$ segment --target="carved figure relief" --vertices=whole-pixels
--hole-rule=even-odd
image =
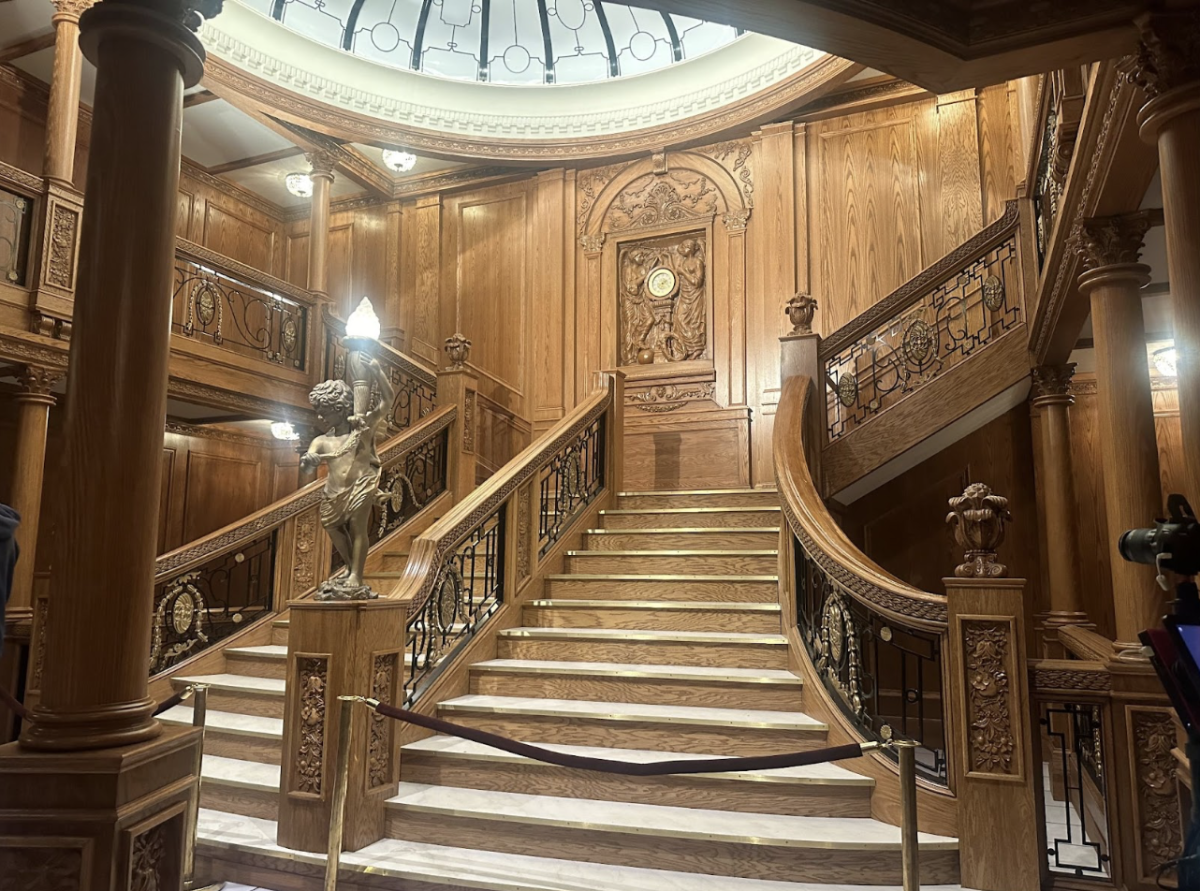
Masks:
[[[676,362],[705,358],[707,354],[708,332],[707,268],[708,256],[706,236],[701,231],[622,245],[619,256],[619,288],[621,363],[625,365]]]
[[[171,886],[167,860],[169,822],[161,823],[135,838],[133,844],[130,883],[130,891],[164,891]]]

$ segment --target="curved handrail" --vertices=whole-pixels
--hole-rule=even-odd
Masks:
[[[496,511],[515,490],[535,476],[563,447],[608,410],[613,404],[613,389],[611,385],[587,398],[544,436],[519,453],[482,485],[414,540],[403,577],[391,597],[410,601],[409,614],[413,614],[423,606],[432,594],[440,578],[445,560],[471,533],[480,522]]]
[[[899,624],[934,631],[944,629],[947,622],[946,596],[922,591],[898,580],[863,554],[846,535],[826,509],[805,458],[806,449],[819,447],[806,432],[804,418],[813,411],[815,391],[810,377],[798,375],[784,382],[777,411],[773,437],[775,474],[782,508],[790,528],[813,561],[842,585],[851,596],[869,608],[880,612]]]
[[[255,539],[319,503],[324,481],[316,480],[250,515],[183,546],[158,557],[155,566],[155,581],[159,582]],[[422,445],[452,424],[458,411],[453,405],[440,409],[423,420],[421,424],[403,431],[387,440],[379,451],[382,464],[386,465],[407,452]]]

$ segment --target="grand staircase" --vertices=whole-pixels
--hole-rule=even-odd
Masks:
[[[584,550],[569,552],[564,574],[550,576],[544,598],[524,605],[524,626],[498,632],[496,658],[471,666],[470,694],[439,703],[442,718],[567,752],[632,761],[767,754],[825,746],[828,727],[804,713],[803,679],[791,672],[779,601],[778,554],[780,511],[774,491],[624,494],[585,537]],[[402,748],[399,792],[389,800],[388,838],[342,858],[354,887],[662,891],[797,891],[811,886],[900,885],[899,829],[870,818],[874,781],[836,765],[635,779],[551,766],[448,736],[428,736]],[[248,872],[226,878],[268,885],[271,865],[285,872],[316,875],[323,856],[283,851],[274,845],[279,786],[287,622],[280,620],[271,646],[226,650],[226,673],[174,680],[210,684],[199,852],[223,864],[246,863]],[[921,834],[923,885],[951,885],[959,880],[957,840]],[[164,719],[188,724],[192,709],[180,705]]]

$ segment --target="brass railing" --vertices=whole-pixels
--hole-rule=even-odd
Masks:
[[[327,577],[330,563],[318,512],[323,481],[315,481],[245,519],[158,558],[155,576],[154,617],[150,674],[160,674],[220,643],[231,635],[281,610],[288,600],[303,597]],[[448,432],[457,417],[457,408],[446,406],[416,426],[393,437],[380,449],[384,486],[372,517],[372,543],[382,541],[446,490],[449,453]]]
[[[308,370],[309,331],[317,303],[309,292],[183,239],[177,239],[172,319],[173,333],[251,358],[302,371]]]
[[[1018,326],[1023,320],[1023,282],[1019,264],[1018,203],[1010,200],[1001,218],[823,341],[819,353],[827,383],[826,411],[829,440],[837,440],[936,378],[942,376]]]
[[[518,586],[532,575],[550,544],[565,534],[614,478],[612,453],[607,442],[614,433],[613,413],[620,408],[616,385],[610,377],[605,387],[594,394],[545,435],[522,452],[413,542],[405,573],[393,597],[408,601],[407,632],[409,651],[403,685],[405,704],[414,703],[473,637],[510,600]],[[554,518],[549,523],[538,523],[538,518]]]
[[[916,743],[917,770],[927,780],[943,786],[948,783],[945,643],[947,607],[946,596],[922,591],[896,579],[857,550],[825,508],[806,461],[805,416],[815,410],[815,394],[809,378],[801,375],[785,381],[776,417],[773,448],[776,480],[794,562],[788,582],[794,598],[796,627],[816,677],[840,711],[864,740],[906,739]]]
[[[430,414],[436,406],[437,388],[437,376],[435,372],[423,366],[410,357],[386,344],[378,343],[376,357],[386,370],[395,391],[393,403],[386,415],[388,426],[393,431],[408,428]],[[325,312],[323,316],[324,331],[324,373],[326,379],[343,379],[345,375],[346,350],[342,342],[345,332],[345,322]]]

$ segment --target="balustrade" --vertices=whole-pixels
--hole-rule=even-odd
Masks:
[[[819,354],[828,385],[827,400],[828,439],[837,440],[935,379],[939,378],[1019,326],[1023,321],[1022,280],[1019,263],[1017,202],[1012,201],[1001,218],[821,343]]]
[[[23,191],[16,190],[3,175],[3,165],[0,165],[0,282],[18,287],[26,287],[31,238],[36,200]]]

